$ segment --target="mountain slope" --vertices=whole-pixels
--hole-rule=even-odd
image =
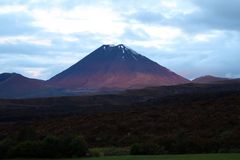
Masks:
[[[3,73],[1,74],[0,75],[0,83],[6,80],[15,74],[17,73]]]
[[[137,53],[131,49],[121,44],[116,46],[104,45],[97,49],[87,56],[66,70],[50,79],[48,82],[49,84],[60,87],[74,89],[86,89],[117,88],[135,88],[151,86],[167,85],[171,85],[187,83],[190,81],[178,75],[164,67]]]
[[[194,83],[199,83],[204,84],[211,83],[215,83],[223,81],[227,81],[231,79],[225,78],[212,76],[210,75],[206,75],[208,76],[203,76],[195,79],[191,81]]]
[[[4,98],[15,97],[20,97],[24,95],[32,92],[36,92],[44,86],[44,81],[35,79],[32,79],[28,78],[16,73],[2,73],[4,74],[0,74],[0,97],[6,97]]]

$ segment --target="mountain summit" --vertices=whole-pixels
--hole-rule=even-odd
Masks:
[[[164,67],[151,60],[146,57],[139,54],[135,51],[129,48],[122,44],[118,45],[103,45],[72,66],[64,71],[55,76],[48,81],[49,84],[59,87],[63,88],[74,89],[91,89],[112,88],[119,89],[148,87],[149,86],[171,85],[187,83],[190,81],[178,75]]]

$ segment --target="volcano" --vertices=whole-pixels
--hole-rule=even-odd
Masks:
[[[174,85],[187,83],[190,81],[183,77],[182,77],[142,55],[131,49],[122,44],[117,45],[103,45],[72,66],[64,71],[51,78],[47,83],[53,86],[70,89],[100,89],[104,88],[113,89],[119,89],[140,88],[144,87],[157,86]]]

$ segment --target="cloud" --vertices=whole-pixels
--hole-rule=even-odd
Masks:
[[[240,24],[239,20],[240,10],[239,11],[240,2],[237,0],[228,1],[222,0],[210,0],[212,1],[204,0],[200,1],[196,0],[192,0],[192,3],[199,9],[197,10],[191,14],[185,16],[181,19],[178,19],[178,24],[181,25],[187,29],[207,30],[211,29],[226,30],[238,30],[239,32]]]
[[[63,39],[63,41],[68,42],[78,42],[80,40],[76,37],[72,36],[64,36]]]
[[[118,35],[122,34],[123,31],[126,24],[122,22],[121,17],[116,13],[112,10],[107,8],[102,7],[86,6],[78,6],[70,10],[53,9],[49,10],[39,9],[33,10],[32,15],[34,17],[33,26],[40,27],[44,29],[48,32],[54,32],[64,34],[71,34],[76,33],[87,32],[97,34],[109,35],[113,34],[117,36]]]
[[[5,14],[0,14],[0,19],[1,23],[0,28],[0,36],[11,36],[22,35],[31,34],[35,34],[41,30],[40,28],[34,27],[31,24],[33,19],[30,14],[26,13],[28,12],[11,13],[13,12]]]
[[[219,38],[223,33],[219,31],[211,31],[207,33],[199,33],[193,36],[193,40],[197,42],[209,42],[214,40],[215,39]]]
[[[0,37],[0,44],[12,44],[12,45],[20,43],[26,43],[35,45],[46,46],[51,46],[51,40],[47,39],[39,39],[33,36],[7,36],[3,37]]]
[[[22,12],[26,12],[27,10],[27,6],[23,5],[2,5],[4,6],[0,6],[0,15],[4,14],[15,13]]]

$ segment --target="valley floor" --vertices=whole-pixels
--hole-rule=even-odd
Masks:
[[[168,155],[144,156],[118,156],[108,157],[90,158],[82,158],[79,160],[239,160],[240,158],[240,154],[192,154],[190,155]]]
[[[116,156],[100,157],[90,158],[86,158],[60,159],[58,160],[239,160],[240,158],[240,153],[231,153],[227,154],[196,154],[178,155],[157,155],[139,156]],[[42,160],[40,159],[28,159],[31,160]],[[45,160],[51,160],[49,159],[42,159]],[[57,160],[59,159],[54,159]],[[18,160],[17,158],[16,160]]]

